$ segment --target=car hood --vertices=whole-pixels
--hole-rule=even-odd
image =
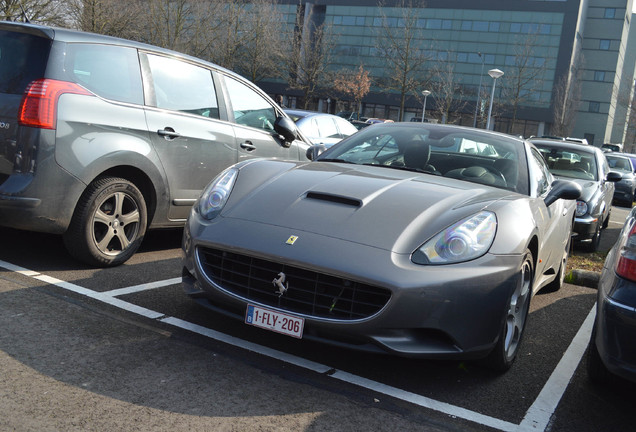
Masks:
[[[507,191],[457,180],[431,175],[378,167],[319,162],[305,164],[285,162],[263,161],[243,167],[222,216],[290,229],[288,234],[301,236],[304,231],[402,253],[410,253],[431,237],[450,225],[487,207],[507,196],[518,195]]]

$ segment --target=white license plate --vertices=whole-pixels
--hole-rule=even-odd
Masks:
[[[304,319],[257,306],[248,304],[244,323],[298,338],[302,338],[304,323]]]

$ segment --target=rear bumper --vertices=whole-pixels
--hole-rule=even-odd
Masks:
[[[37,176],[31,173],[25,174],[14,174],[8,177],[6,181],[0,185],[0,225],[11,228],[58,234],[64,233],[69,225],[77,202],[85,187],[83,183],[63,170],[59,166],[55,165],[49,169],[45,166],[40,166]]]
[[[596,327],[596,343],[599,354],[604,364],[610,372],[630,381],[636,382],[636,346],[633,342],[636,338],[636,305],[622,301],[618,301],[615,297],[621,297],[634,290],[634,283],[618,277],[612,269],[604,269],[599,286]]]

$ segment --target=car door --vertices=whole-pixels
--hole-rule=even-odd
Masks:
[[[143,67],[147,69],[145,86],[146,96],[146,120],[154,146],[164,168],[168,185],[168,196],[169,200],[168,219],[175,220],[187,218],[190,208],[199,196],[201,191],[219,172],[238,161],[238,156],[233,126],[227,121],[224,107],[219,107],[217,91],[218,84],[212,69],[179,59],[151,53],[142,53],[141,58]]]
[[[249,84],[229,75],[222,75],[226,91],[225,96],[228,109],[228,119],[234,123],[235,144],[238,151],[239,160],[261,157],[274,158],[290,160],[306,160],[305,152],[309,145],[300,140],[296,140],[290,144],[285,142],[274,129],[276,118],[285,115],[276,108],[274,103],[259,90]]]

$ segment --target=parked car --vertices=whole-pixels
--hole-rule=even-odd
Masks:
[[[621,203],[629,207],[631,207],[635,198],[636,184],[636,176],[635,172],[636,168],[632,160],[628,156],[621,153],[615,153],[613,152],[605,155],[611,170],[618,172],[622,175],[622,179],[615,184],[614,201]]]
[[[336,115],[349,121],[366,121],[366,117],[361,117],[357,112],[353,111],[341,111],[337,113],[336,114]]]
[[[121,39],[37,25],[3,22],[0,26],[0,120],[3,126],[0,130],[0,225],[27,230],[61,234],[71,256],[95,266],[109,266],[123,263],[137,251],[147,228],[182,227],[190,209],[211,177],[238,161],[265,156],[296,160],[304,159],[309,144],[297,138],[296,126],[265,93],[245,79],[218,66],[174,52]]]
[[[595,321],[587,353],[587,367],[589,377],[594,381],[606,384],[617,376],[636,383],[636,305],[636,207],[628,216],[616,243],[607,255],[599,282],[598,289]]]
[[[577,243],[589,251],[597,251],[599,244],[602,230],[607,227],[610,218],[612,201],[614,196],[615,184],[622,179],[621,174],[610,170],[605,154],[597,147],[566,142],[558,140],[540,139],[530,139],[540,151],[547,162],[551,172],[558,178],[569,179],[576,182],[581,186],[583,191],[577,203],[576,217],[574,225]]]
[[[623,150],[623,145],[621,144],[606,143],[601,146],[601,149],[605,149],[610,151],[613,152],[622,152]]]
[[[321,144],[329,147],[347,137],[359,131],[352,123],[338,116],[326,113],[315,112],[295,109],[284,109],[285,113],[294,121],[301,132],[312,144]]]
[[[368,118],[366,121],[367,124],[389,123],[395,122],[394,121],[389,119],[373,118]]]
[[[186,293],[205,306],[250,324],[294,337],[321,341],[351,348],[418,358],[485,358],[494,370],[508,370],[518,353],[532,296],[543,287],[558,289],[563,282],[579,185],[566,180],[555,180],[537,149],[526,141],[493,132],[455,126],[403,122],[374,125],[355,134],[306,163],[263,160],[235,165],[213,180],[191,212],[183,237],[183,285]],[[308,152],[312,159],[321,149],[314,146]]]

